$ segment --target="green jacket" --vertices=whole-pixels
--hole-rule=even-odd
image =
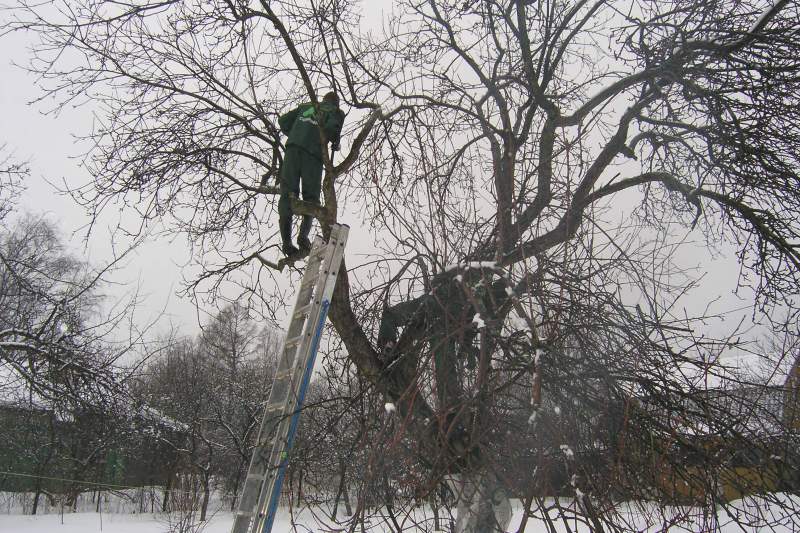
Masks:
[[[329,103],[325,102],[320,105],[321,120],[318,121],[313,104],[309,103],[302,104],[296,108],[280,116],[278,121],[281,131],[288,136],[287,145],[296,145],[321,159],[321,148],[319,128],[318,124],[321,123],[328,141],[334,144],[339,144],[340,135],[344,120],[344,113],[337,107]]]

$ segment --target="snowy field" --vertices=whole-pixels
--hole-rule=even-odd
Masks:
[[[626,523],[625,531],[657,532],[661,531],[688,532],[752,533],[772,531],[780,533],[800,531],[800,497],[780,495],[779,499],[794,511],[788,511],[774,504],[757,506],[754,500],[736,502],[727,512],[723,510],[716,521],[705,516],[697,509],[664,509],[656,514],[655,506],[641,505],[633,506],[621,505],[617,511],[618,523]],[[211,518],[203,524],[184,529],[178,527],[176,515],[156,513],[121,513],[88,511],[62,514],[51,508],[48,514],[34,516],[18,514],[0,514],[0,533],[229,533],[233,516],[228,512],[213,512]],[[349,530],[348,524],[331,524],[325,520],[326,509],[307,509],[299,513],[290,513],[288,508],[282,508],[273,530],[276,533],[341,532]],[[399,522],[404,532],[434,532],[431,509],[419,508],[414,517]],[[372,533],[396,531],[384,513],[374,512],[365,531]],[[589,532],[589,528],[570,520],[565,523],[561,520],[556,521],[556,531]],[[540,519],[530,517],[524,533],[551,533]],[[518,531],[522,513],[519,502],[514,502],[515,513],[508,531]],[[680,525],[670,524],[670,518],[678,516],[690,517]],[[733,519],[737,514],[739,520],[750,525],[741,528]],[[574,507],[574,500],[561,500],[561,505]],[[449,531],[449,520],[443,520],[444,531]],[[9,507],[6,499],[5,509],[0,505],[0,512],[5,513]]]

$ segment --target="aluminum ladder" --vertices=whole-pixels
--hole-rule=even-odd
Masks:
[[[233,523],[232,533],[270,533],[276,516],[281,489],[306,392],[311,376],[322,331],[344,252],[349,230],[347,225],[333,224],[328,242],[317,236],[309,254],[272,386]]]

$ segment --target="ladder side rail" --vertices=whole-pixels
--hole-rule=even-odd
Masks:
[[[269,456],[265,463],[266,471],[264,478],[264,485],[259,495],[256,507],[257,522],[263,520],[264,516],[263,509],[267,506],[273,492],[273,488],[277,485],[279,489],[282,484],[282,478],[279,482],[276,478],[279,473],[278,469],[283,459],[283,455],[286,451],[286,440],[290,425],[290,418],[295,409],[296,392],[302,380],[300,371],[304,365],[307,354],[312,344],[312,335],[306,332],[311,321],[307,319],[301,342],[297,344],[297,350],[291,375],[284,383],[285,387],[284,408],[271,433],[271,443]],[[256,522],[251,533],[261,532],[262,528]]]
[[[303,354],[305,349],[304,342],[305,338],[301,336],[301,342],[290,345],[291,335],[301,334],[307,328],[304,319],[296,317],[296,310],[313,303],[314,287],[322,261],[316,253],[320,247],[327,246],[321,239],[317,238],[309,258],[309,263],[301,282],[297,300],[292,311],[290,323],[279,358],[278,365],[270,394],[268,406],[280,402],[284,403],[283,415],[292,413],[286,406],[292,393],[292,381],[296,380],[295,376],[298,358]],[[262,442],[273,431],[274,427],[269,428],[265,435],[263,423],[258,442]]]
[[[304,321],[296,316],[298,310],[309,305],[309,303],[313,303],[314,290],[323,260],[318,254],[319,250],[328,246],[318,237],[316,237],[308,263],[301,281],[296,300],[290,316],[290,322],[286,337],[284,340],[284,350],[282,350],[282,354],[286,363],[285,370],[294,366],[294,358],[290,361],[286,358],[284,353],[285,349],[294,336],[302,334],[305,329]],[[294,355],[298,354],[300,346],[295,345]]]
[[[264,484],[264,474],[266,470],[264,463],[262,436],[271,432],[267,427],[274,426],[272,419],[277,416],[283,416],[283,413],[270,408],[272,400],[275,382],[266,402],[255,444],[252,451],[242,493],[239,500],[231,533],[246,533],[254,519],[258,500]]]
[[[274,440],[268,467],[270,471],[266,478],[265,484],[259,497],[257,509],[257,514],[260,524],[255,524],[251,533],[257,533],[270,530],[263,527],[266,520],[266,509],[270,508],[272,499],[276,509],[280,498],[280,490],[282,486],[283,478],[280,474],[280,466],[287,454],[286,443],[290,427],[289,419],[296,407],[297,390],[301,387],[303,371],[312,346],[316,323],[318,321],[320,302],[319,294],[323,292],[326,281],[321,271],[317,268],[317,278],[303,330],[301,342],[302,350],[297,353],[303,356],[295,358],[295,370],[292,376],[292,381],[286,402],[287,408],[281,427]],[[333,247],[327,242],[324,255],[324,259],[321,263],[322,269],[327,272],[327,265],[332,255]]]
[[[274,401],[282,403],[281,409],[272,419],[272,423],[263,440],[264,484],[256,506],[257,516],[262,517],[264,505],[277,468],[285,450],[285,442],[289,429],[289,420],[295,408],[296,396],[296,391],[301,380],[302,370],[312,339],[311,334],[306,332],[310,327],[310,320],[305,318],[302,339],[295,347],[292,368],[285,370],[286,374],[281,383],[281,395]],[[312,299],[312,309],[315,307],[313,301],[316,291],[311,293]]]
[[[326,316],[327,310],[323,314],[322,307],[327,293],[332,291],[328,291],[328,287],[331,283],[330,275],[331,267],[338,260],[341,264],[341,254],[337,256],[336,237],[339,233],[339,226],[335,225],[331,234],[324,257],[317,271],[317,282],[313,291],[308,314],[304,326],[302,351],[298,350],[298,355],[304,355],[304,357],[294,359],[294,371],[292,375],[292,382],[291,393],[296,395],[302,381],[308,357],[314,357],[318,346],[318,341],[316,337],[319,333],[318,323],[321,315]],[[286,414],[291,415],[295,409],[289,409]]]
[[[297,394],[302,385],[305,374],[308,359],[315,358],[319,343],[319,339],[327,314],[327,309],[323,310],[326,299],[330,299],[336,278],[331,276],[331,271],[338,273],[338,267],[331,268],[331,265],[341,264],[341,258],[343,254],[343,246],[335,246],[339,241],[339,236],[342,226],[335,225],[328,242],[324,260],[321,262],[322,272],[318,272],[317,283],[313,294],[312,307],[305,323],[304,332],[304,351],[297,353],[305,356],[295,359],[295,370],[293,374],[291,392],[295,397],[292,403],[296,405],[297,401]],[[298,407],[287,409],[286,414],[291,416]],[[348,234],[345,229],[345,239]]]
[[[281,421],[287,417],[287,404],[292,396],[290,389],[290,375],[274,381],[267,401],[264,408],[264,412],[255,444],[253,448],[243,491],[240,499],[232,533],[245,533],[256,516],[259,501],[264,485],[265,478],[270,468],[268,453],[271,453],[274,442],[269,447],[265,441],[274,433],[279,432]],[[294,353],[292,359],[297,358]]]
[[[287,346],[287,337],[282,340],[282,348],[280,352],[276,377],[283,373],[290,371],[294,373],[298,356],[302,353],[300,344],[291,347]],[[304,273],[300,286],[300,293],[309,286],[312,286],[318,273],[321,261],[315,257],[309,263],[308,267]],[[261,442],[264,436],[265,422],[274,417],[267,417],[269,406],[274,405],[275,400],[281,400],[285,402],[288,398],[288,389],[283,398],[275,398],[275,383],[279,380],[275,379],[273,382],[265,412],[265,416],[262,420],[262,425],[260,429],[257,442]],[[308,304],[312,300],[313,292],[306,295],[302,302],[299,294],[293,309],[290,322],[289,330],[299,322],[303,322],[295,317],[295,310]],[[325,243],[317,236],[314,245],[315,249],[320,246],[325,246]],[[290,413],[284,404],[282,415]],[[275,428],[273,427],[265,433],[269,433]]]
[[[322,333],[330,305],[330,300],[342,262],[343,252],[349,230],[348,226],[339,226],[336,243],[330,243],[331,247],[329,260],[322,263],[326,271],[319,296],[320,305],[314,325],[314,333],[299,388],[295,408],[292,414],[285,445],[280,456],[280,461],[267,506],[265,522],[262,533],[271,533],[279,502],[282,485],[289,460],[289,454],[293,446],[306,393],[309,386]]]

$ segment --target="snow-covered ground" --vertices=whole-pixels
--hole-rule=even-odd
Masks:
[[[800,519],[797,511],[800,507],[800,497],[781,495],[777,498],[786,505],[778,507],[777,503],[756,505],[754,500],[735,502],[729,514],[722,510],[717,520],[706,517],[697,509],[669,509],[656,513],[653,505],[621,505],[617,510],[619,520],[627,524],[626,530],[654,532],[662,531],[685,532],[716,531],[722,533],[751,533],[773,531],[779,533],[800,531]],[[193,529],[176,529],[176,515],[153,513],[122,513],[94,512],[54,513],[35,516],[16,514],[0,514],[0,533],[229,533],[233,516],[228,512],[215,512],[207,522]],[[339,532],[348,530],[347,525],[326,523],[326,509],[318,508],[290,514],[288,508],[282,508],[273,529],[275,533]],[[434,532],[431,509],[419,508],[415,517],[400,522],[404,532]],[[376,512],[370,519],[371,526],[364,530],[373,533],[394,531],[384,513]],[[571,518],[565,522],[559,519],[555,523],[556,531],[591,532],[588,526],[577,524]],[[546,533],[550,531],[539,518],[530,517],[525,528],[525,533]],[[519,502],[514,502],[514,515],[508,531],[517,532],[522,515]],[[679,525],[671,524],[669,518],[689,515],[689,520]],[[737,515],[750,526],[741,527],[733,521],[733,516]],[[562,500],[560,504],[574,508],[575,500]],[[445,519],[442,524],[449,532],[449,521]],[[0,512],[6,511],[0,506]]]

